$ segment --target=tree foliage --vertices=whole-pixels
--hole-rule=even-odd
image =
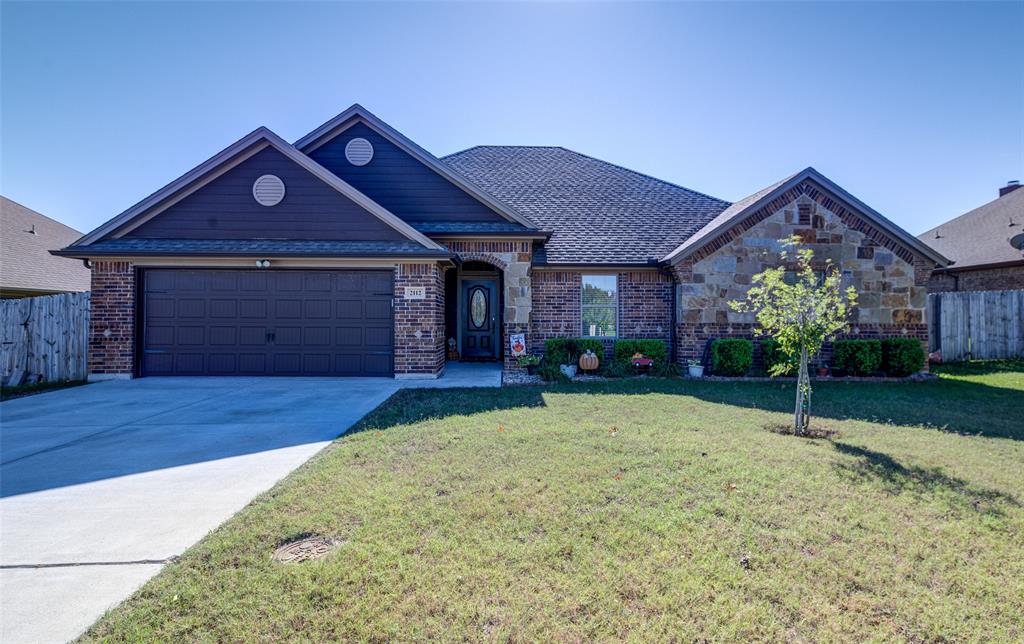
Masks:
[[[810,422],[810,381],[807,362],[819,353],[824,343],[837,333],[846,329],[850,310],[856,305],[857,292],[851,285],[843,290],[841,271],[828,260],[824,261],[824,270],[818,271],[813,266],[814,251],[801,245],[797,236],[782,240],[781,265],[754,275],[745,300],[729,302],[730,307],[739,312],[753,313],[758,325],[754,333],[768,335],[778,342],[779,349],[792,360],[779,361],[769,367],[771,375],[780,375],[791,372],[795,365],[798,370],[794,430],[799,434],[806,433]]]

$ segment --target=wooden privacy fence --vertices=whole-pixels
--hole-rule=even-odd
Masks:
[[[1024,289],[1001,291],[955,292],[929,294],[929,309],[931,316],[930,351],[941,350],[943,361],[953,361],[973,359],[1001,359],[1017,357],[1024,357]]]
[[[5,386],[48,381],[85,379],[87,374],[86,360],[89,313],[89,292],[15,299],[0,300],[0,329],[2,345],[0,352],[0,365],[3,369],[0,380]]]

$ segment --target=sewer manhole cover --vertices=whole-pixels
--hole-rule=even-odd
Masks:
[[[311,536],[288,542],[280,546],[274,551],[273,560],[283,563],[297,563],[308,560],[322,558],[343,543],[339,540],[322,536]]]

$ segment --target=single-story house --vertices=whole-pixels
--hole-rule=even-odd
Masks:
[[[1024,193],[1019,182],[1013,181],[1000,189],[998,198],[921,234],[918,238],[951,260],[951,265],[934,270],[929,285],[929,292],[1008,290],[1024,288]]]
[[[779,239],[795,233],[813,246],[821,260],[830,257],[862,292],[853,331],[859,336],[903,335],[927,340],[926,284],[932,269],[948,264],[945,258],[813,169],[802,170],[734,204],[560,147],[478,146],[438,159],[359,105],[353,106],[290,145],[263,126],[56,254],[89,260],[92,268],[92,308],[88,367],[92,378],[208,374],[436,377],[443,371],[450,343],[461,359],[504,361],[505,369],[516,369],[509,342],[519,335],[529,352],[540,353],[547,338],[566,336],[617,338],[661,338],[677,361],[700,356],[709,338],[750,335],[753,320],[729,310],[727,301],[742,296],[754,273],[779,261]]]
[[[18,298],[88,291],[90,287],[90,272],[81,261],[53,256],[49,251],[66,247],[82,236],[80,232],[5,197],[0,196],[0,298]]]

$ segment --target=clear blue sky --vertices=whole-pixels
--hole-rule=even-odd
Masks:
[[[292,141],[357,101],[438,156],[478,144],[544,144],[564,146],[733,201],[810,164],[914,234],[990,200],[1008,179],[1024,179],[1024,3],[892,4],[326,4],[220,3],[2,4],[2,163],[2,194],[87,232],[261,124]]]

